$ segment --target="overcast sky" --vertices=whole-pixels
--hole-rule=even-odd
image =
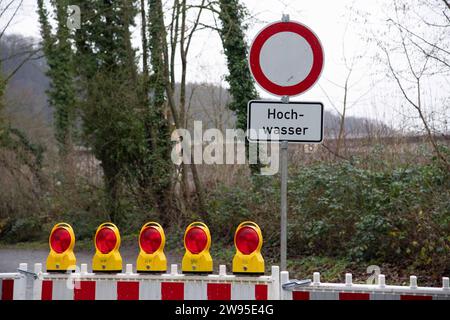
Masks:
[[[391,124],[396,123],[399,115],[395,109],[399,101],[393,93],[387,104],[383,88],[387,84],[379,81],[379,75],[374,75],[375,71],[370,60],[370,54],[371,48],[367,47],[361,36],[362,25],[354,20],[358,20],[355,11],[360,10],[370,12],[375,18],[368,22],[375,28],[381,27],[386,19],[386,4],[390,0],[324,0],[320,1],[312,0],[243,0],[251,15],[249,22],[249,28],[246,35],[249,45],[258,32],[267,24],[281,19],[283,13],[289,14],[291,19],[307,25],[318,35],[324,48],[325,58],[325,65],[320,79],[312,90],[294,99],[300,101],[323,101],[327,110],[334,111],[330,99],[338,109],[343,101],[343,91],[336,85],[343,85],[346,75],[346,71],[343,61],[343,52],[348,60],[355,55],[362,54],[366,56],[356,67],[350,83],[354,84],[350,92],[349,100],[359,102],[348,111],[350,115],[362,116],[379,119]],[[219,36],[212,30],[203,30],[197,33],[191,47],[189,55],[188,79],[193,82],[212,82],[225,84],[223,79],[227,72],[226,63]],[[39,26],[36,10],[36,0],[25,0],[18,16],[8,30],[8,33],[17,33],[28,36],[39,38]],[[137,26],[134,31],[134,45],[139,49],[140,41],[140,22],[137,18]],[[202,21],[206,23],[213,23],[209,13],[206,13]],[[260,90],[261,98],[275,98]]]

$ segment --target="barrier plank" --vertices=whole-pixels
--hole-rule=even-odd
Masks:
[[[339,295],[339,300],[370,300],[370,294],[366,293],[354,293],[340,292]]]
[[[432,300],[432,296],[428,296],[414,295],[401,295],[400,298],[400,300]]]
[[[14,280],[12,279],[5,279],[0,282],[2,282],[1,293],[1,300],[13,300],[14,284]]]
[[[231,300],[231,284],[229,283],[208,283],[207,288],[207,296],[208,300]]]
[[[184,300],[184,283],[174,282],[162,282],[161,285],[161,299],[164,300]]]
[[[95,300],[96,296],[96,285],[95,281],[80,281],[75,285],[74,292],[74,300]]]
[[[120,300],[139,300],[139,282],[123,281],[119,281],[117,284],[117,299]]]
[[[268,286],[266,285],[255,285],[255,300],[267,300],[268,298]]]
[[[294,292],[293,293],[293,300],[310,300],[310,294],[309,292],[301,291],[296,291]]]
[[[52,300],[53,290],[53,281],[49,280],[45,280],[43,281],[42,282],[42,292],[41,299],[44,300]]]

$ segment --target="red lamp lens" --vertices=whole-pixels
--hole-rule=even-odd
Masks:
[[[199,227],[192,227],[187,233],[185,239],[185,243],[187,250],[194,254],[197,254],[201,252],[206,248],[207,242],[207,235],[205,231],[201,228]]]
[[[239,251],[243,253],[244,254],[250,254],[256,250],[258,246],[260,240],[258,234],[253,228],[249,227],[244,227],[238,230],[236,237],[236,245]]]
[[[109,228],[103,228],[97,233],[96,238],[96,246],[101,253],[106,254],[112,251],[115,247],[117,242],[117,238],[114,232],[114,231]]]
[[[50,243],[51,247],[54,251],[58,253],[62,253],[68,249],[70,245],[71,240],[71,236],[69,232],[65,229],[63,228],[58,228],[54,230],[54,231],[51,235],[50,239]]]
[[[146,253],[151,254],[158,250],[162,242],[162,238],[160,232],[154,227],[147,227],[142,231],[140,235],[140,239],[139,239],[141,247]]]

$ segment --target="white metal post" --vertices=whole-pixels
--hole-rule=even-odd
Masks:
[[[280,270],[278,266],[272,266],[271,269],[271,277],[272,282],[270,285],[270,287],[268,295],[268,299],[271,300],[280,300]]]
[[[33,284],[32,291],[33,289],[32,295],[32,299],[35,300],[41,300],[42,288],[42,278],[38,277],[37,279],[33,279]],[[36,275],[41,275],[42,273],[42,264],[40,263],[35,263],[34,268],[34,273],[38,274]]]
[[[19,273],[19,278],[18,278],[14,280],[13,295],[13,300],[26,300],[26,296],[27,276],[24,274]],[[24,271],[28,271],[28,268],[27,263],[20,263],[19,265],[19,269]]]
[[[280,274],[280,300],[292,300],[292,291],[283,289],[283,285],[289,282],[289,272],[287,271],[281,271]]]

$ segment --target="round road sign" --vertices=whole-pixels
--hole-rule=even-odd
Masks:
[[[306,91],[313,86],[318,79],[323,68],[324,60],[323,50],[319,39],[309,28],[297,22],[290,21],[288,22],[276,22],[269,25],[259,32],[251,45],[249,57],[249,66],[255,80],[263,89],[272,94],[279,96],[296,96]]]

